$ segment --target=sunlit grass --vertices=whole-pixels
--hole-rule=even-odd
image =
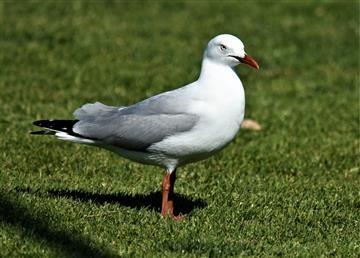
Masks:
[[[80,1],[64,2],[6,2],[0,2],[0,127],[1,131],[0,142],[0,256],[9,257],[109,257],[113,256],[178,257],[280,256],[295,257],[357,257],[360,252],[359,221],[360,196],[359,129],[359,4],[355,2],[337,3],[284,3],[248,2],[239,3],[201,2],[89,3]],[[220,154],[206,161],[180,168],[175,189],[181,211],[188,213],[187,220],[180,222],[161,219],[159,215],[159,193],[162,175],[161,169],[131,163],[103,150],[61,142],[51,138],[29,136],[33,120],[44,118],[72,118],[72,111],[86,102],[100,101],[110,105],[128,105],[157,93],[189,83],[198,76],[202,52],[208,40],[219,33],[231,33],[243,39],[247,52],[260,63],[259,73],[244,66],[237,69],[245,86],[247,98],[247,117],[257,119],[264,129],[259,132],[241,131],[233,143]]]

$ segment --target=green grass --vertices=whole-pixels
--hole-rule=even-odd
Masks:
[[[358,257],[360,250],[359,92],[359,2],[325,3],[307,2],[244,2],[240,3],[200,2],[125,2],[90,3],[79,1],[0,2],[0,257],[115,257],[119,256],[148,257],[268,257],[275,256],[298,257]],[[72,118],[72,111],[86,102],[100,101],[110,105],[127,105],[155,94],[191,82],[197,78],[203,49],[210,38],[224,32],[239,36],[245,43],[247,52],[259,62],[261,68],[259,72],[244,66],[238,67],[247,95],[247,117],[257,119],[264,128],[261,132],[241,131],[231,145],[214,158],[179,169],[176,188],[179,210],[189,215],[183,222],[176,222],[159,217],[162,172],[159,168],[135,164],[103,150],[58,141],[50,137],[29,136],[33,120],[44,118]]]

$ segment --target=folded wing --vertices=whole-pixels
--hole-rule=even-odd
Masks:
[[[158,142],[167,137],[190,130],[194,127],[198,120],[198,116],[186,112],[186,108],[177,96],[176,103],[169,104],[174,98],[162,94],[128,107],[115,107],[107,106],[98,102],[93,104],[87,104],[73,112],[75,116],[79,121],[73,127],[74,132],[84,137],[97,140],[106,144],[130,150],[140,151],[144,151],[153,144]]]

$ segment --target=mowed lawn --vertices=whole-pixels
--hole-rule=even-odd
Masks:
[[[331,3],[303,2],[196,2],[152,2],[12,1],[1,1],[0,7],[0,257],[181,257],[360,257],[359,77],[359,1],[344,1]],[[175,188],[178,210],[187,216],[185,220],[177,222],[159,217],[163,169],[132,163],[104,150],[62,142],[51,137],[31,136],[32,121],[47,118],[72,118],[73,110],[85,103],[99,101],[111,105],[127,105],[161,92],[173,89],[197,79],[203,51],[209,39],[220,33],[232,33],[243,40],[248,54],[254,57],[260,65],[259,72],[244,65],[236,68],[245,86],[247,101],[246,117],[258,120],[264,129],[259,132],[242,130],[228,147],[211,159],[179,169]]]

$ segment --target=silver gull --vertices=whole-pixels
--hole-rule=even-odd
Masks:
[[[243,42],[236,37],[228,34],[221,34],[210,40],[203,55],[201,70],[198,80],[175,90],[165,92],[149,98],[130,106],[108,106],[98,102],[84,105],[74,112],[75,120],[43,120],[35,121],[34,125],[45,128],[41,131],[32,132],[32,134],[55,135],[60,139],[105,148],[135,162],[159,166],[165,169],[162,186],[162,210],[160,214],[164,217],[169,216],[174,219],[178,219],[182,217],[174,215],[174,189],[176,169],[180,166],[208,158],[222,149],[232,141],[237,133],[244,118],[245,104],[245,97],[242,83],[233,68],[243,62],[259,70],[257,62],[245,52]]]

